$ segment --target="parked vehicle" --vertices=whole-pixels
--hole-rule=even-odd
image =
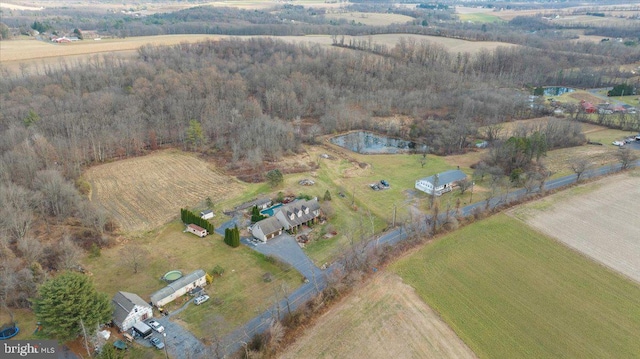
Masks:
[[[149,320],[147,323],[152,329],[159,333],[165,332],[164,331],[164,327],[158,322],[154,320]]]
[[[200,296],[195,298],[194,300],[194,304],[199,305],[207,301],[210,297],[207,295],[202,295]]]
[[[153,337],[150,340],[151,344],[156,348],[159,349],[163,349],[165,345],[164,344],[159,338]]]
[[[153,332],[152,328],[143,322],[138,322],[134,324],[133,329],[133,333],[136,334],[145,339],[150,337],[151,335],[152,337]]]
[[[624,146],[625,142],[624,144],[624,141],[613,141],[612,143],[613,145],[621,147]]]

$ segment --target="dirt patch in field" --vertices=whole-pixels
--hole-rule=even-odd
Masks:
[[[193,206],[203,202],[209,196],[215,203],[233,196],[241,192],[244,186],[233,178],[218,171],[213,165],[199,159],[193,155],[175,150],[157,152],[147,156],[119,161],[90,168],[85,174],[92,188],[92,200],[99,202],[116,220],[124,231],[134,231],[149,230],[165,223],[178,215],[180,208]]]
[[[635,280],[640,282],[640,238],[638,234],[638,214],[640,210],[640,173],[637,171],[608,177],[597,182],[577,187],[567,194],[563,192],[518,208],[508,212],[512,215],[523,220],[528,224],[609,267]]]
[[[569,97],[577,100],[580,101],[585,100],[583,101],[589,102],[593,104],[597,104],[602,102],[603,100],[598,97],[588,93],[584,92],[576,92],[578,93],[573,93],[566,95]]]
[[[396,275],[389,273],[380,273],[361,289],[354,292],[347,298],[326,313],[293,344],[282,354],[280,358],[348,358],[352,359],[389,358],[476,358],[474,354],[438,316],[435,312],[420,299],[412,288],[406,284]]]

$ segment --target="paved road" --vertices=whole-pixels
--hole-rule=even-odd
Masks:
[[[287,261],[302,273],[315,274],[308,283],[303,284],[287,297],[230,334],[223,341],[226,354],[231,354],[243,348],[255,334],[265,331],[276,317],[282,318],[286,313],[288,303],[290,309],[294,310],[305,303],[327,286],[327,278],[335,270],[341,266],[341,262],[335,262],[326,271],[321,271],[314,266],[310,272],[306,261],[300,258],[300,253],[306,257],[299,247],[295,250],[290,248],[291,242],[287,239],[275,243],[271,247],[266,244],[253,245],[250,241],[243,239],[242,243],[265,254],[274,254],[283,260]],[[367,242],[367,246],[361,250],[369,250],[372,246],[393,245],[406,238],[407,234],[403,226],[382,234],[373,240]],[[525,189],[520,189],[489,200],[489,208],[490,208],[519,199],[527,194]],[[554,190],[572,184],[576,182],[576,174],[548,181],[544,185],[544,190]],[[618,164],[594,169],[583,174],[582,178],[589,178],[601,176],[619,171],[621,166]],[[461,215],[466,216],[471,215],[475,208],[484,208],[488,205],[483,201],[466,206],[461,209]],[[279,248],[286,248],[284,252],[290,254],[272,253]],[[630,167],[640,166],[640,161],[636,161]],[[533,192],[541,190],[537,188]],[[293,239],[290,236],[282,236]]]

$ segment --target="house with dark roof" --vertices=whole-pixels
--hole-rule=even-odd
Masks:
[[[157,307],[161,307],[187,293],[197,287],[206,285],[206,275],[203,269],[199,269],[185,276],[184,276],[152,294],[150,298],[153,305]]]
[[[243,203],[239,205],[234,208],[236,210],[243,210],[251,208],[255,206],[260,210],[268,208],[272,203],[271,199],[267,198],[259,198],[248,202]]]
[[[466,179],[467,175],[463,172],[459,170],[450,170],[417,180],[415,183],[415,188],[430,195],[440,196],[444,193],[451,191],[458,181]]]
[[[283,226],[280,222],[277,217],[269,217],[257,222],[252,226],[251,231],[253,236],[258,239],[264,242],[277,236],[282,234]]]
[[[112,320],[114,324],[118,327],[120,331],[125,332],[132,328],[136,323],[141,322],[153,316],[152,309],[150,305],[137,295],[133,293],[124,292],[120,291],[113,297],[112,302],[113,309]]]

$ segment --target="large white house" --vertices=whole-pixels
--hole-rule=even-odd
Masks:
[[[151,303],[157,307],[161,307],[169,303],[193,289],[199,287],[206,285],[206,276],[204,270],[199,269],[173,282],[151,295]]]
[[[316,198],[309,200],[298,200],[274,209],[274,214],[270,217],[254,224],[251,230],[253,236],[258,239],[265,242],[269,239],[281,234],[283,229],[292,232],[296,232],[301,226],[315,223],[320,215],[320,206]]]
[[[436,196],[440,196],[444,193],[451,191],[457,182],[467,178],[466,174],[459,170],[450,170],[417,180],[415,184],[415,188],[426,193],[431,195],[435,193]]]
[[[112,302],[113,309],[112,320],[115,325],[123,332],[127,331],[135,325],[136,323],[141,322],[153,316],[152,307],[136,294],[120,291],[113,297]]]

